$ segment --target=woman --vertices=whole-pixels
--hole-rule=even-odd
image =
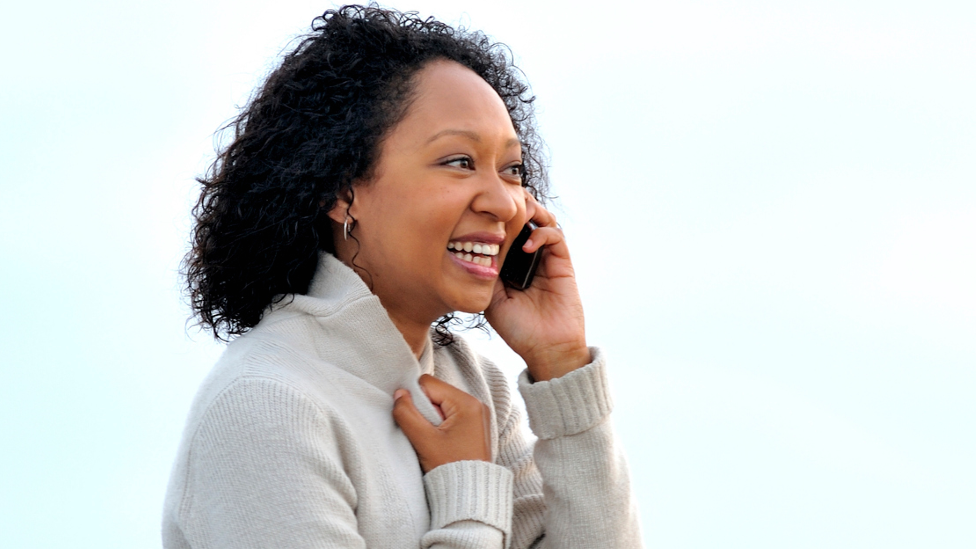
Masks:
[[[586,346],[582,311],[566,242],[552,215],[536,201],[546,190],[526,87],[502,50],[480,34],[457,31],[435,21],[378,9],[353,6],[327,12],[269,79],[236,121],[236,136],[203,180],[193,244],[185,265],[194,310],[217,337],[237,336],[202,386],[191,411],[166,499],[163,529],[164,547],[639,547],[639,530],[625,465],[609,425],[610,404],[601,352]],[[501,373],[445,329],[455,311],[481,313],[528,366],[519,383],[537,441],[534,448],[520,434],[519,417]],[[538,225],[523,251],[545,250],[535,280],[524,293],[504,286],[498,270],[519,230],[531,219]]]

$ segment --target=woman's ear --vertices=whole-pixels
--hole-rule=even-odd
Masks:
[[[351,189],[344,189],[337,194],[336,202],[332,208],[328,211],[328,215],[331,220],[340,225],[344,223],[352,204],[353,196]],[[324,208],[324,199],[320,205]]]

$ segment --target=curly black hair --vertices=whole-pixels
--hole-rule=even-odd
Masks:
[[[182,262],[190,304],[201,326],[222,341],[244,333],[257,324],[266,308],[289,294],[306,294],[321,250],[334,252],[332,230],[327,214],[335,205],[338,197],[351,192],[355,181],[368,181],[376,164],[382,139],[405,115],[414,88],[413,75],[433,60],[451,60],[471,69],[491,85],[504,102],[523,148],[524,184],[537,199],[545,199],[548,187],[543,145],[534,128],[533,95],[505,45],[493,42],[481,32],[456,29],[430,18],[383,9],[371,4],[329,10],[313,21],[310,33],[301,37],[242,110],[221,131],[233,129],[233,137],[201,179],[202,193],[193,211],[192,247]],[[437,322],[438,333],[450,342],[446,327],[454,318],[450,314]]]

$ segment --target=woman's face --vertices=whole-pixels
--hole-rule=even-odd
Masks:
[[[349,264],[356,251],[355,264],[370,273],[365,277],[392,317],[428,324],[440,316],[453,311],[480,312],[488,306],[505,252],[526,220],[526,195],[521,185],[521,146],[504,104],[495,91],[474,72],[454,62],[436,60],[417,73],[415,95],[403,120],[384,138],[373,180],[354,186],[355,196],[349,212],[357,221],[353,234],[359,242],[337,240],[338,256]],[[342,202],[330,214],[340,224],[347,213]]]

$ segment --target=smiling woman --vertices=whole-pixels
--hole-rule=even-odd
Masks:
[[[199,391],[188,420],[167,495],[163,523],[164,547],[640,547],[638,520],[625,465],[609,421],[611,407],[602,352],[586,345],[583,315],[568,248],[554,217],[536,200],[545,196],[546,180],[532,126],[531,97],[504,50],[481,34],[457,30],[432,20],[371,7],[350,6],[323,14],[236,120],[234,139],[202,180],[193,245],[184,263],[192,302],[201,322],[219,338],[236,336]],[[528,367],[518,381],[537,443],[524,441],[506,381],[498,369],[448,333],[442,320],[457,311],[483,314]],[[517,235],[530,220],[537,226],[521,250],[543,254],[533,285],[522,292],[503,285],[498,272]]]
[[[435,60],[417,72],[411,105],[403,119],[385,136],[376,169],[368,184],[355,186],[355,200],[339,199],[329,215],[339,228],[348,215],[357,224],[351,234],[357,238],[336,241],[336,256],[362,273],[416,354],[422,351],[432,320],[455,311],[478,312],[488,308],[499,272],[498,252],[484,253],[508,243],[526,221],[527,196],[522,186],[522,149],[504,102],[486,81],[468,68],[453,61]],[[464,254],[450,253],[460,247]]]

